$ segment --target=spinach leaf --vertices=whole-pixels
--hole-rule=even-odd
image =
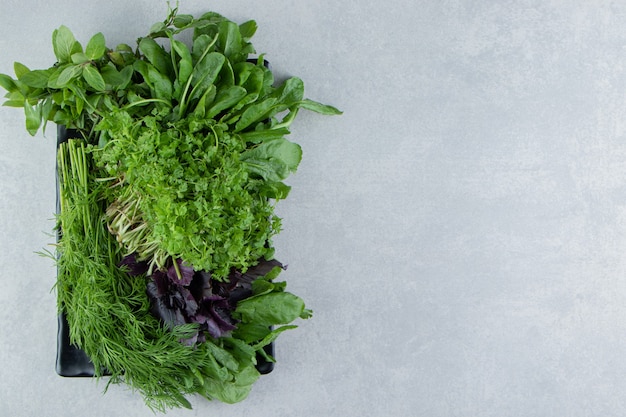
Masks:
[[[241,320],[245,323],[255,323],[267,325],[267,326],[290,323],[300,317],[305,310],[305,305],[301,298],[287,292],[273,292],[262,296],[247,299],[240,302],[237,307],[236,312],[241,315]]]
[[[302,158],[302,151],[300,146],[283,138],[279,138],[265,141],[253,148],[242,153],[240,158],[247,166],[250,173],[255,174],[267,181],[272,182],[279,182],[284,180],[288,177],[290,173],[295,172]]]

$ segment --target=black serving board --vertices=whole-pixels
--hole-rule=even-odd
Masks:
[[[84,351],[70,343],[69,328],[65,315],[62,312],[58,317],[58,329],[57,346],[56,371],[60,376],[67,377],[94,377],[94,366],[88,356]],[[58,125],[57,128],[57,146],[62,143],[72,138],[80,138],[77,132]],[[268,361],[261,355],[257,353],[257,363],[256,368],[262,374],[268,374],[274,369],[274,363]],[[264,351],[269,355],[274,357],[274,344],[272,343],[264,347]],[[57,214],[60,210],[59,191],[57,180]],[[105,369],[104,376],[109,374]]]

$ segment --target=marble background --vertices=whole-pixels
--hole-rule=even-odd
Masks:
[[[590,0],[501,0],[497,1],[423,0],[209,1],[181,0],[181,11],[195,15],[213,9],[236,21],[257,20],[259,28],[253,44],[267,56],[279,78],[297,74],[305,81],[307,97],[341,107],[345,115],[331,118],[303,112],[293,127],[292,138],[304,147],[304,159],[298,173],[289,180],[294,192],[278,207],[286,230],[275,240],[279,258],[290,265],[285,277],[291,290],[306,299],[316,316],[278,340],[275,372],[261,378],[246,401],[234,406],[192,398],[194,410],[173,410],[171,416],[468,416],[625,416],[626,407],[626,2]],[[104,382],[58,377],[54,370],[56,327],[53,263],[34,254],[53,242],[55,130],[29,138],[19,109],[0,108],[0,263],[4,270],[0,300],[0,416],[151,416],[139,396],[115,385],[103,396]],[[54,63],[50,39],[53,29],[65,23],[83,43],[100,30],[110,44],[130,43],[166,15],[165,1],[1,0],[0,73],[11,73],[14,60],[39,69]]]

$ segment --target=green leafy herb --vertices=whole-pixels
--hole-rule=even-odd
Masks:
[[[301,146],[285,138],[300,109],[331,115],[342,113],[336,108],[304,98],[304,81],[294,76],[277,86],[263,56],[251,57],[255,50],[250,40],[258,28],[253,20],[239,25],[211,11],[198,18],[178,13],[175,7],[163,22],[155,23],[134,48],[124,43],[109,49],[101,32],[93,35],[84,48],[65,25],[52,32],[52,44],[57,62],[49,68],[31,70],[20,62],[14,65],[15,78],[0,73],[0,87],[7,90],[5,106],[24,108],[27,131],[33,136],[50,121],[78,130],[82,138],[59,145],[58,157],[60,198],[57,289],[59,309],[68,318],[71,342],[83,349],[93,361],[98,376],[106,369],[113,375],[109,383],[123,382],[142,393],[148,405],[159,412],[171,407],[191,407],[185,395],[194,394],[231,403],[244,400],[260,373],[255,369],[257,353],[274,362],[262,349],[300,318],[310,318],[311,312],[300,297],[285,291],[286,283],[273,281],[282,269],[273,256],[272,237],[280,231],[281,221],[273,211],[278,201],[287,197],[290,187],[283,182],[296,171],[302,157]],[[128,269],[127,258],[147,266],[144,272],[134,273]],[[191,285],[190,272],[201,277]],[[160,303],[156,316],[150,302]],[[216,329],[205,313],[222,326]]]

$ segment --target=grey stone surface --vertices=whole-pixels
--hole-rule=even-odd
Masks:
[[[286,229],[276,241],[279,258],[290,265],[285,278],[316,312],[314,318],[278,340],[276,369],[257,383],[247,401],[233,406],[193,399],[194,411],[172,411],[173,416],[506,416],[626,416],[626,73],[626,3],[617,1],[408,1],[202,1],[182,0],[182,12],[202,13],[209,7],[241,22],[254,17],[260,25],[254,42],[280,76],[297,75],[304,79],[308,97],[339,106],[346,114],[332,119],[304,112],[294,126],[292,137],[306,152],[299,172],[291,178],[292,194],[279,208]],[[50,244],[54,203],[54,128],[44,137],[29,138],[20,111],[0,108],[0,263],[4,271],[0,293],[0,416],[150,416],[138,395],[114,386],[102,397],[103,383],[58,377],[54,371],[56,325],[53,263],[33,253]],[[66,23],[84,43],[94,33],[102,30],[110,43],[131,42],[165,14],[165,2],[142,0],[77,1],[3,0],[0,30],[0,73],[11,72],[13,60],[38,69],[54,62],[49,36],[54,28]]]

